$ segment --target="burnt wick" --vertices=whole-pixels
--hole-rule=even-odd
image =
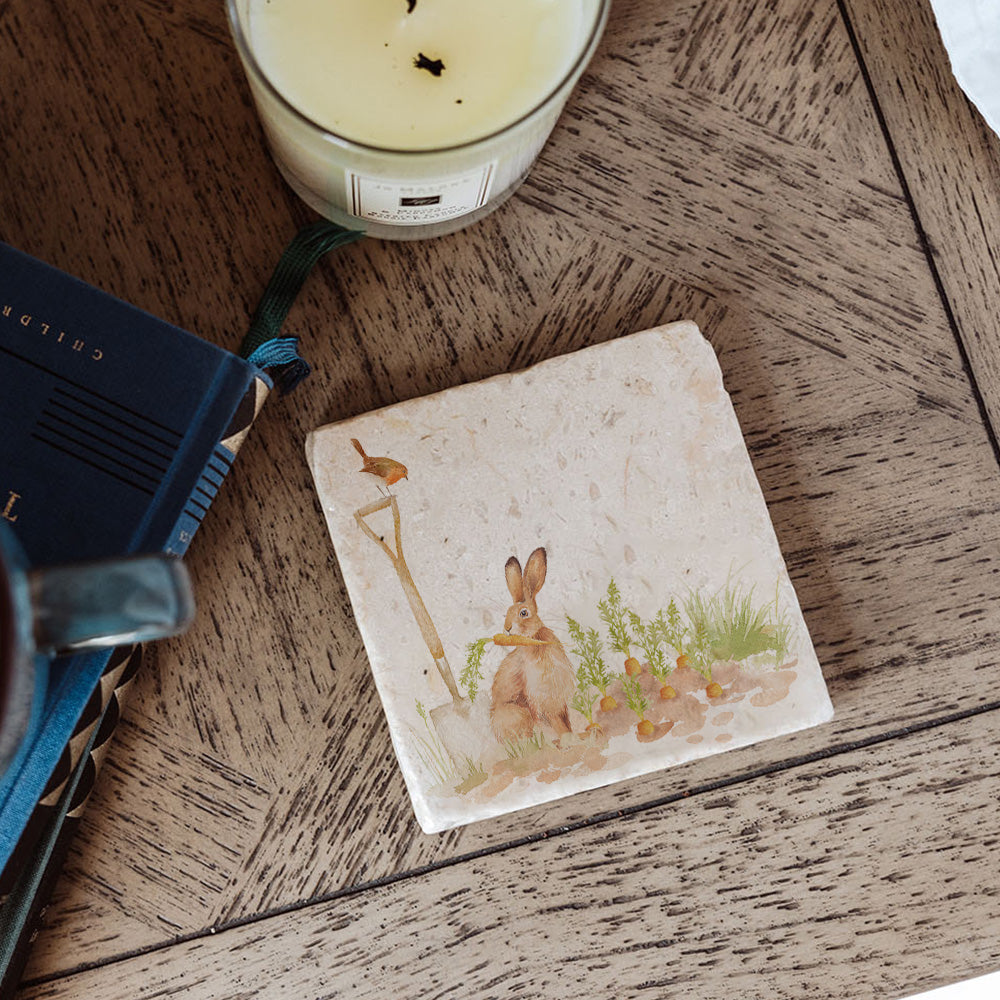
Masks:
[[[431,73],[434,77],[440,77],[445,68],[444,62],[440,59],[430,60],[424,53],[419,53],[418,58],[414,59],[414,66],[419,69],[424,69]]]
[[[407,0],[407,15],[413,12],[416,6],[417,0]]]

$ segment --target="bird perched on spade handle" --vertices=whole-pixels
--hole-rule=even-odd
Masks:
[[[400,480],[407,478],[407,467],[400,462],[388,457],[369,456],[357,439],[352,438],[351,442],[363,460],[363,467],[358,471],[370,474],[382,480],[387,488]]]

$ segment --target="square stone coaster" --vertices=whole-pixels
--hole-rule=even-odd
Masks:
[[[833,717],[831,703],[713,350],[693,323],[681,322],[623,338],[517,372],[402,403],[318,429],[306,441],[309,462],[417,818],[425,832],[435,832],[823,722]]]

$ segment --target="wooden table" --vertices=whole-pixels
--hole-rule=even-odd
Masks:
[[[189,556],[201,609],[193,632],[156,650],[138,680],[36,945],[22,994],[26,998],[448,997],[893,998],[1000,967],[1000,695],[997,688],[1000,509],[997,428],[1000,417],[1000,147],[953,82],[925,0],[616,0],[605,40],[533,174],[508,205],[467,232],[426,243],[361,242],[325,260],[288,318],[316,372],[294,395],[271,399]],[[303,435],[320,424],[685,316],[698,321],[716,348],[837,709],[829,725],[439,836],[424,836],[414,821],[304,458]],[[235,348],[282,246],[311,215],[281,182],[266,153],[219,0],[135,0],[131,3],[0,0],[0,238],[215,342]]]

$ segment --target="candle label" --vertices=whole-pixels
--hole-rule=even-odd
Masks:
[[[347,198],[351,213],[357,217],[388,224],[422,224],[449,220],[466,214],[484,206],[489,199],[497,163],[493,161],[473,171],[434,178],[415,180],[395,180],[346,172]]]

